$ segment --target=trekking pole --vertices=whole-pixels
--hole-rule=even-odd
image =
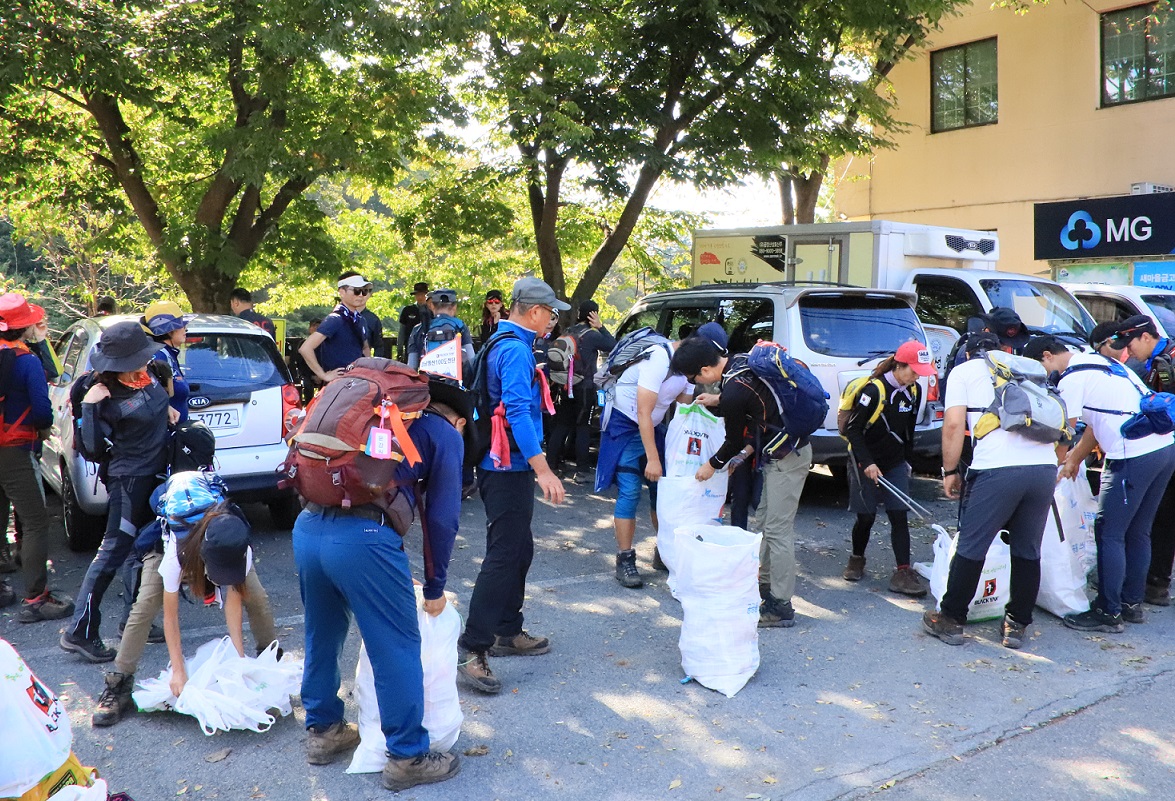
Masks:
[[[929,522],[933,516],[926,508],[922,506],[911,497],[899,489],[881,475],[878,479],[878,483],[886,489],[906,506],[912,512],[924,522]]]

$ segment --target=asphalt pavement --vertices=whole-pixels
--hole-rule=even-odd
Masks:
[[[400,793],[409,799],[813,799],[845,799],[880,793],[896,799],[994,799],[1043,794],[1050,798],[1136,798],[1175,788],[1175,725],[1167,708],[1175,683],[1175,609],[1150,609],[1148,622],[1118,635],[1087,635],[1067,629],[1041,609],[1023,651],[1002,649],[996,622],[971,625],[963,647],[949,647],[920,632],[920,614],[931,602],[896,597],[886,590],[892,563],[884,515],[876,527],[865,581],[851,585],[839,577],[848,556],[850,520],[845,489],[817,471],[809,478],[798,519],[800,572],[795,628],[760,630],[761,668],[741,692],[729,699],[692,682],[684,684],[677,643],[682,610],[650,563],[653,541],[642,506],[638,552],[646,587],[628,591],[614,582],[610,498],[575,485],[561,508],[539,503],[535,518],[536,550],[525,607],[528,631],[552,638],[552,653],[492,660],[506,689],[497,697],[461,690],[465,721],[456,750],[486,753],[462,757],[462,774],[450,782]],[[377,775],[346,775],[344,763],[316,768],[305,764],[302,708],[265,733],[237,732],[205,737],[193,719],[170,713],[138,713],[109,729],[92,729],[89,720],[105,671],[57,648],[60,624],[19,625],[11,606],[0,615],[0,636],[11,641],[41,679],[61,695],[70,712],[78,757],[137,801],[184,798],[324,800],[386,798]],[[293,658],[302,656],[302,614],[288,531],[273,530],[263,506],[246,509],[255,524],[255,564],[272,600],[284,647]],[[477,498],[466,502],[449,584],[463,612],[484,550],[484,512]],[[89,558],[66,550],[56,505],[53,586],[75,592]],[[224,632],[221,612],[188,607],[182,611],[187,651]],[[954,505],[940,498],[938,481],[917,478],[912,490],[946,525],[953,521]],[[167,665],[166,646],[153,644],[145,654],[139,677],[155,676]],[[105,600],[104,634],[114,636],[122,601],[117,583]],[[349,691],[360,641],[353,630],[345,652],[344,693]],[[914,528],[914,559],[931,560],[931,530]],[[408,546],[419,566],[419,535],[409,535]]]

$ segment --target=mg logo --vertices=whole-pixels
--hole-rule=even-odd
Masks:
[[[1093,220],[1091,215],[1085,211],[1076,211],[1070,216],[1067,224],[1062,230],[1060,236],[1061,245],[1067,250],[1090,249],[1095,247],[1101,242],[1102,236],[1101,228]]]
[[[211,402],[209,398],[204,396],[193,396],[188,399],[188,405],[190,408],[197,409],[208,406]]]

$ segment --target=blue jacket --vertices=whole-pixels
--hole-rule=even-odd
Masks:
[[[179,350],[169,345],[163,345],[160,349],[155,358],[166,363],[170,366],[172,373],[173,394],[169,403],[180,415],[178,423],[186,422],[189,416],[188,401],[190,394],[190,389],[178,360]]]
[[[505,403],[506,417],[519,449],[511,451],[511,467],[507,470],[496,468],[490,455],[485,456],[480,465],[481,469],[497,472],[518,472],[532,470],[527,460],[541,453],[542,424],[541,392],[536,373],[536,363],[532,351],[535,333],[509,320],[500,320],[498,334],[510,329],[519,339],[506,339],[494,346],[488,357],[486,367],[489,396],[495,409],[500,401]]]
[[[28,413],[21,425],[34,431],[51,427],[53,423],[53,412],[49,397],[45,374],[40,360],[34,353],[16,350],[16,357],[11,361],[8,374],[0,377],[4,385],[0,391],[5,396],[4,411],[5,424],[10,425],[23,414]],[[33,450],[33,443],[17,446],[27,450]]]
[[[416,508],[426,534],[425,557],[424,598],[432,600],[442,597],[447,577],[447,570],[459,525],[462,488],[462,468],[464,461],[464,444],[462,436],[448,420],[437,414],[427,411],[409,427],[409,435],[422,459],[413,467],[402,461],[397,468],[396,479],[406,482],[422,482],[423,498],[417,497],[415,483],[411,490]]]

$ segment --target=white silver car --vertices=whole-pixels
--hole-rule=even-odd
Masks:
[[[225,481],[234,501],[267,503],[277,528],[291,528],[300,508],[293,490],[279,490],[277,470],[288,452],[283,438],[289,412],[300,405],[299,393],[273,339],[261,329],[234,316],[198,314],[188,324],[187,340],[179,358],[191,391],[188,402],[190,416],[205,423],[217,436],[215,469]],[[71,326],[61,340],[62,375],[49,387],[55,417],[51,436],[44,443],[40,466],[46,483],[62,497],[67,538],[73,550],[95,548],[104,531],[108,499],[96,465],[83,459],[73,446],[74,429],[69,391],[75,379],[90,368],[89,357],[105,329],[116,323],[136,319],[129,315],[80,320]]]

